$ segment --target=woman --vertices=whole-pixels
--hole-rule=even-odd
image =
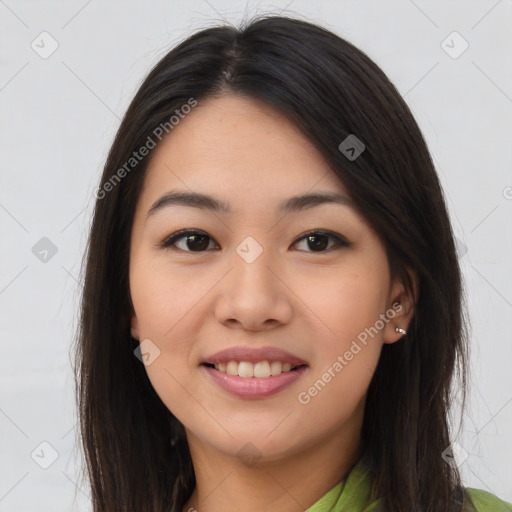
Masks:
[[[466,382],[467,339],[460,274],[452,232],[441,187],[421,132],[404,101],[384,74],[361,50],[317,25],[275,15],[252,21],[243,28],[217,27],[197,32],[168,53],[146,77],[123,119],[103,170],[89,242],[77,353],[81,428],[95,511],[350,511],[439,512],[512,510],[511,506],[488,492],[463,489],[455,462],[448,456],[451,448],[447,417],[451,399],[450,388],[457,369],[463,390]]]

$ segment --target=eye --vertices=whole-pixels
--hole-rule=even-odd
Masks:
[[[298,239],[293,245],[297,244],[300,242],[305,241],[308,247],[314,250],[305,252],[329,252],[334,249],[342,247],[349,247],[350,245],[345,239],[333,232],[321,230],[315,230],[308,233],[304,236]],[[334,240],[334,244],[328,249],[325,248],[329,246],[329,239]]]
[[[208,249],[210,244],[208,240],[213,241],[213,239],[203,231],[189,229],[176,232],[165,239],[158,246],[164,249],[173,247],[186,252],[203,252]],[[329,231],[319,230],[315,230],[305,234],[305,235],[295,241],[293,246],[305,240],[308,248],[313,248],[313,250],[308,252],[329,252],[334,249],[342,247],[348,247],[351,245],[339,235]],[[329,247],[329,239],[333,240],[334,244]],[[186,239],[180,247],[177,243],[181,243],[182,239]],[[218,244],[215,245],[218,249]]]
[[[166,238],[160,245],[161,248],[168,248],[175,246],[180,250],[187,252],[203,252],[203,250],[208,248],[209,243],[207,241],[208,239],[213,240],[204,232],[196,230],[183,230],[175,233]],[[183,239],[187,239],[184,244],[180,247],[175,243]]]

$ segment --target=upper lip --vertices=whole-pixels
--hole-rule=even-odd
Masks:
[[[236,346],[218,352],[206,358],[202,363],[214,364],[227,363],[230,361],[245,361],[255,363],[262,361],[270,361],[268,362],[278,361],[282,363],[289,363],[295,366],[307,364],[305,361],[290,353],[280,348],[270,346],[260,347]]]

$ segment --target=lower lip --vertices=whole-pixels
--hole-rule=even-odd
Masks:
[[[302,376],[308,367],[304,365],[295,370],[282,373],[276,376],[272,376],[267,378],[246,378],[238,376],[229,375],[213,368],[202,365],[201,367],[205,370],[218,385],[226,391],[238,397],[251,399],[265,398],[275,394],[290,386]]]

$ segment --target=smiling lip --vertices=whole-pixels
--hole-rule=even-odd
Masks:
[[[255,363],[262,361],[278,361],[282,363],[289,363],[293,366],[307,365],[305,361],[282,349],[275,347],[260,347],[236,346],[220,351],[206,358],[202,363],[214,364],[227,363],[230,361],[245,361]]]
[[[238,376],[229,375],[213,368],[202,365],[200,368],[208,373],[211,378],[223,389],[231,394],[242,398],[251,399],[265,398],[275,394],[289,386],[302,376],[308,369],[307,365],[300,366],[295,370],[288,371],[275,376],[271,376],[267,378],[246,378]]]
[[[308,365],[305,361],[282,349],[275,347],[259,347],[237,346],[220,351],[208,357],[201,363],[200,368],[204,371],[223,389],[231,394],[242,398],[251,399],[265,398],[275,394],[296,382],[308,369]],[[226,364],[231,361],[257,363],[262,361],[288,363],[298,368],[280,374],[264,378],[252,377],[248,378],[228,374],[206,365],[212,365],[222,363]]]

